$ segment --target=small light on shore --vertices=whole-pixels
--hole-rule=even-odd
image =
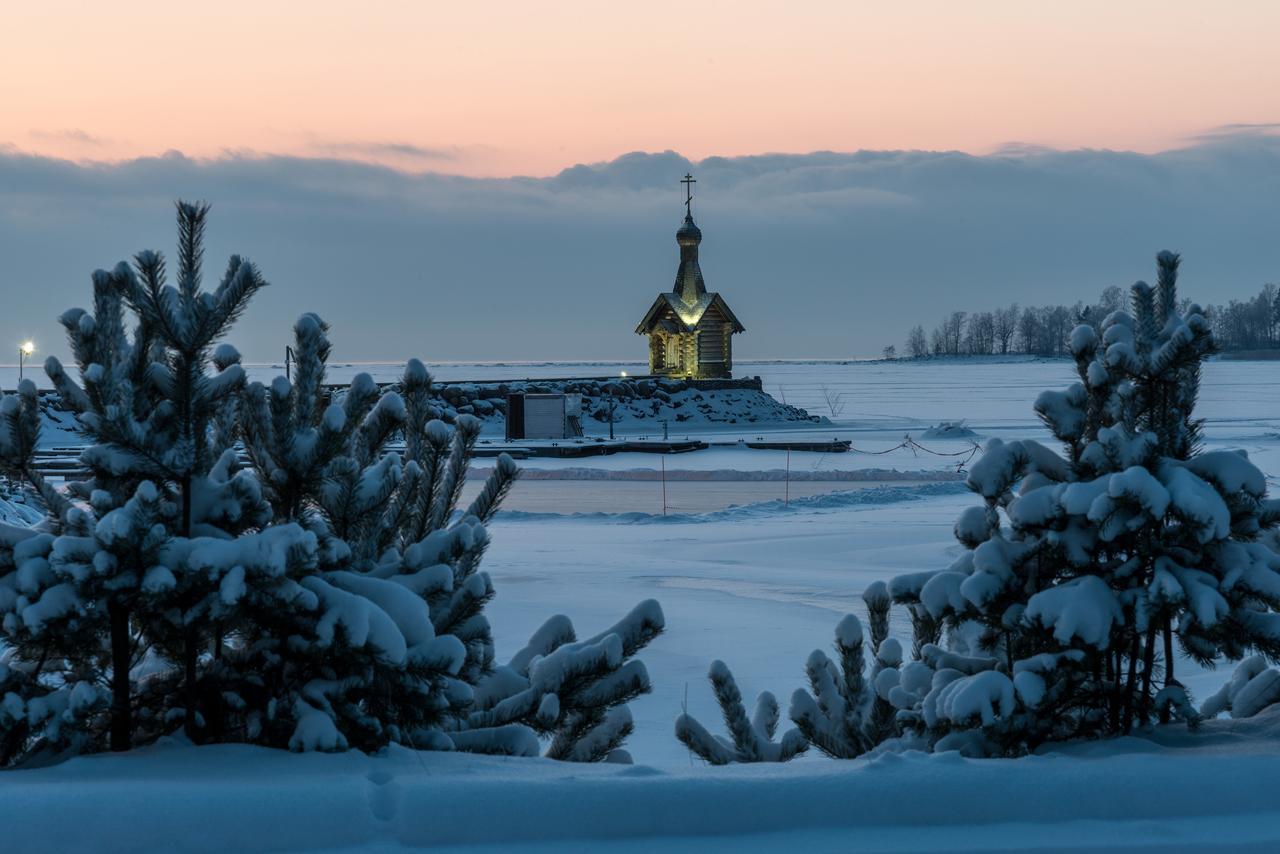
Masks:
[[[32,341],[28,340],[19,345],[18,351],[19,355],[19,370],[18,374],[20,383],[24,377],[25,360],[33,354],[35,350],[35,346]]]

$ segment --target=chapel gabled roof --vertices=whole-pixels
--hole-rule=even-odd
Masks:
[[[635,330],[637,334],[648,334],[655,331],[680,332],[693,332],[707,311],[714,306],[730,326],[733,333],[745,332],[745,328],[736,317],[725,301],[718,293],[704,291],[702,296],[691,305],[671,291],[659,294],[642,320]],[[664,308],[670,308],[674,319],[666,315]]]

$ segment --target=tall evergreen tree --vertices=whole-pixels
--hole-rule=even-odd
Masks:
[[[1098,331],[1084,324],[1069,337],[1080,381],[1063,392],[1044,392],[1034,408],[1064,448],[1060,455],[1034,441],[990,442],[967,481],[984,502],[960,517],[955,534],[967,551],[948,570],[898,579],[892,587],[896,599],[950,626],[951,650],[927,644],[919,661],[903,667],[896,699],[903,720],[932,742],[977,753],[1016,753],[1049,739],[1124,733],[1139,723],[1176,715],[1195,722],[1187,691],[1175,680],[1175,641],[1187,655],[1208,664],[1220,656],[1237,659],[1253,649],[1273,660],[1280,655],[1280,558],[1258,534],[1280,521],[1280,502],[1267,499],[1265,478],[1242,452],[1202,452],[1194,410],[1202,359],[1214,350],[1209,327],[1196,305],[1180,313],[1177,289],[1178,256],[1164,251],[1157,258],[1157,288],[1139,282],[1132,289],[1133,314],[1114,312]]]
[[[62,316],[79,370],[76,381],[52,358],[45,368],[89,443],[81,458],[90,476],[56,490],[31,466],[41,423],[34,384],[0,400],[0,466],[29,483],[49,507],[48,519],[34,528],[0,526],[0,628],[7,648],[0,669],[0,765],[21,762],[39,753],[127,748],[182,727],[193,741],[244,741],[301,750],[373,749],[391,742],[441,749],[537,753],[537,732],[551,738],[550,756],[579,761],[626,758],[619,748],[631,728],[625,702],[650,688],[646,671],[632,656],[664,628],[661,609],[649,601],[597,638],[579,644],[562,616],[505,670],[495,667],[492,634],[483,612],[495,589],[479,565],[489,541],[486,528],[518,473],[505,455],[469,506],[459,504],[480,425],[470,417],[446,426],[430,404],[431,378],[421,363],[411,360],[397,389],[380,389],[364,374],[332,398],[323,382],[329,347],[324,321],[305,314],[295,327],[296,379],[248,384],[236,349],[219,341],[264,281],[252,264],[234,256],[217,289],[201,290],[205,206],[180,203],[177,283],[169,286],[162,255],[143,251],[133,265],[95,274],[93,311],[73,310]],[[508,701],[499,720],[486,725],[483,713]]]

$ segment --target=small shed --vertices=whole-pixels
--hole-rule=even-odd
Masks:
[[[506,436],[507,441],[531,439],[563,439],[583,436],[581,419],[582,411],[582,396],[578,394],[550,393],[531,394],[525,393],[513,393],[507,395]]]

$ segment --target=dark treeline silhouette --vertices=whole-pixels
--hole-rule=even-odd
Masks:
[[[1094,303],[1077,302],[1072,306],[1020,307],[1017,303],[992,311],[968,312],[954,311],[929,332],[920,324],[909,331],[905,353],[912,357],[1021,354],[1043,356],[1064,356],[1068,354],[1068,338],[1073,328],[1080,323],[1100,323],[1110,312],[1128,308],[1121,288],[1113,286],[1105,289]],[[1280,291],[1275,284],[1265,284],[1253,299],[1233,300],[1226,304],[1204,306],[1204,314],[1209,319],[1219,350],[1226,351],[1280,349]]]

